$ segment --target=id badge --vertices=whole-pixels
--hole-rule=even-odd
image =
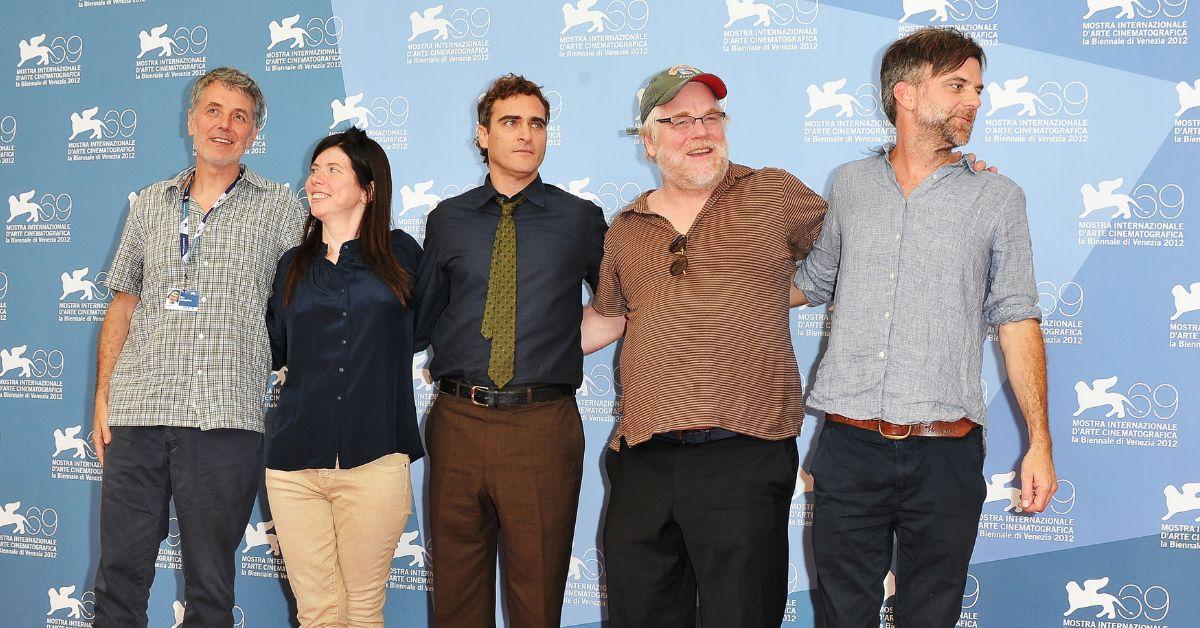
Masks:
[[[198,291],[194,290],[178,289],[172,289],[168,294],[164,305],[164,309],[189,312],[197,312],[200,304]]]

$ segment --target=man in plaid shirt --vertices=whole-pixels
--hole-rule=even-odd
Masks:
[[[303,209],[287,187],[267,180],[239,163],[253,142],[266,114],[264,98],[252,78],[235,69],[218,68],[199,78],[193,87],[187,127],[195,146],[195,166],[143,190],[132,204],[107,281],[114,294],[100,333],[93,441],[103,472],[100,520],[100,560],[95,583],[95,628],[147,626],[147,602],[159,545],[168,532],[169,502],[174,498],[182,545],[187,625],[231,625],[234,600],[235,555],[259,488],[262,471],[263,394],[271,363],[264,314],[277,260],[300,239]]]

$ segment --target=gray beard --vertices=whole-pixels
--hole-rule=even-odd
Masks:
[[[950,118],[934,119],[921,118],[919,121],[923,127],[935,137],[955,148],[964,145],[969,142],[970,136],[973,129],[973,124],[965,130],[960,138],[960,132],[951,122]]]
[[[219,161],[208,159],[209,163],[214,166],[223,168],[239,162],[241,155],[239,155],[231,159]],[[193,143],[197,156],[198,160],[203,154],[198,142],[194,141]]]
[[[681,166],[687,156],[681,157],[678,161],[673,163],[669,160],[659,160],[659,169],[663,179],[682,189],[693,190],[711,189],[724,178],[727,173],[729,164],[727,147],[714,146],[714,152],[720,160],[719,166],[711,179],[699,180]]]

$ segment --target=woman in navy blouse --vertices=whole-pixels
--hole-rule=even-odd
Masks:
[[[386,583],[396,543],[413,508],[409,465],[424,454],[416,421],[411,374],[413,347],[412,285],[421,251],[415,240],[401,230],[389,231],[392,187],[388,159],[383,149],[359,129],[355,128],[324,138],[315,149],[305,187],[311,208],[301,244],[285,254],[279,262],[267,315],[275,369],[288,368],[277,407],[268,414],[266,483],[273,519],[302,626],[333,625],[382,626]]]

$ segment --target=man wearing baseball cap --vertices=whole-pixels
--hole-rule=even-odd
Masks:
[[[722,100],[728,91],[721,78],[684,64],[658,72],[640,94],[640,135],[648,159],[658,167],[663,186],[643,194],[614,218],[606,238],[599,287],[584,323],[584,349],[591,352],[614,340],[626,322],[620,360],[623,390],[618,428],[605,457],[611,490],[603,530],[610,626],[694,626],[698,592],[702,623],[707,626],[746,627],[779,626],[787,603],[788,513],[798,467],[796,437],[804,414],[799,372],[791,343],[789,305],[796,263],[806,256],[819,232],[826,205],[822,198],[789,173],[773,168],[754,169],[729,162]]]

